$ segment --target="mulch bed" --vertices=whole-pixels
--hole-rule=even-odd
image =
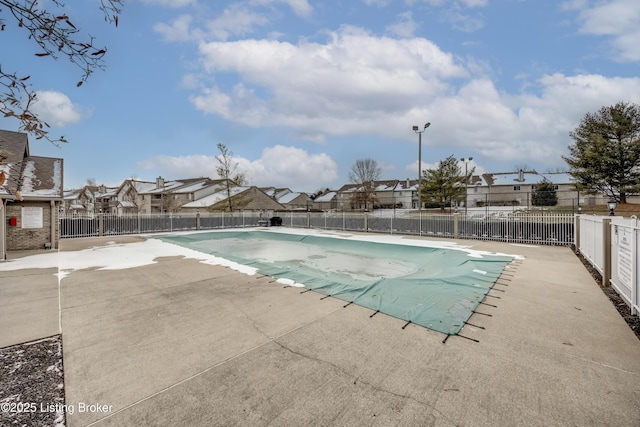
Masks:
[[[0,426],[54,426],[61,427],[65,425],[64,402],[64,383],[62,353],[62,339],[60,335],[32,342],[6,347],[0,349]]]

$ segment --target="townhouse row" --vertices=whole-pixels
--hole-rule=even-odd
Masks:
[[[87,186],[80,189],[66,191],[61,211],[68,215],[100,213],[122,215],[126,214],[189,213],[238,210],[289,211],[293,210],[314,211],[341,211],[383,209],[418,209],[418,180],[382,180],[373,182],[371,193],[365,194],[358,184],[346,184],[336,190],[327,189],[319,194],[311,195],[285,188],[246,186],[227,188],[224,180],[204,178],[169,180],[159,177],[154,182],[126,179],[119,187]],[[544,180],[554,184],[559,206],[573,206],[577,211],[579,207],[607,203],[603,196],[581,194],[574,189],[570,176],[566,174],[540,174],[536,172],[501,173],[472,176],[467,186],[466,195],[453,203],[455,208],[469,207],[508,206],[527,208],[532,207],[532,195],[537,185]]]

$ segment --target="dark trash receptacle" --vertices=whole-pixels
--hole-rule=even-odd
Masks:
[[[282,226],[282,218],[277,216],[270,218],[270,225],[273,226]]]

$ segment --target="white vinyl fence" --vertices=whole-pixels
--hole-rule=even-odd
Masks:
[[[576,218],[578,222],[579,220],[577,241],[580,245],[576,245],[579,251],[601,275],[604,273],[605,260],[604,260],[606,249],[605,251],[604,232],[605,226],[611,220],[607,217],[597,216],[587,216],[581,215]]]
[[[640,312],[640,283],[637,272],[638,270],[639,238],[640,229],[637,218],[609,217],[578,215],[576,219],[576,247],[579,251],[602,276],[602,285],[607,286],[611,285],[630,307],[632,315]]]
[[[632,315],[640,312],[640,284],[637,273],[638,269],[639,239],[640,228],[635,217],[627,224],[611,224],[611,285],[630,307]]]

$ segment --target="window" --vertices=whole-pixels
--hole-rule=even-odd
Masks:
[[[513,190],[516,191],[520,191],[520,189],[521,189],[519,185],[515,185],[517,186],[513,186]]]

